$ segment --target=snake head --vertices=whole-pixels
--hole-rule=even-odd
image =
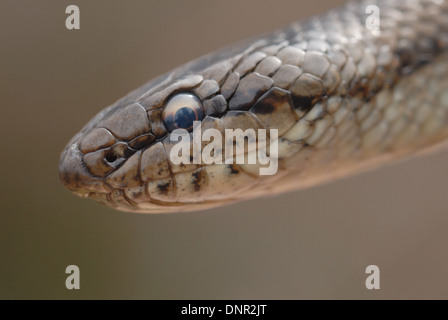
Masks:
[[[248,112],[236,111],[229,112],[227,101],[220,92],[220,85],[210,77],[206,79],[200,74],[173,77],[173,75],[163,77],[148,84],[100,112],[68,143],[61,156],[59,169],[61,181],[69,190],[82,197],[88,197],[121,210],[152,212],[179,211],[194,208],[205,208],[221,200],[228,199],[229,195],[246,188],[255,183],[256,179],[245,173],[235,164],[209,165],[189,163],[174,163],[170,157],[170,152],[177,142],[170,139],[171,134],[177,129],[183,129],[185,133],[193,131],[193,122],[200,123],[202,132],[207,129],[214,129],[223,134],[226,128],[261,128],[261,122]]]
[[[169,136],[169,131],[187,126],[194,120],[202,120],[203,116],[202,102],[192,93],[173,97],[174,92],[181,86],[186,91],[202,80],[200,76],[183,77],[183,81],[173,81],[166,76],[150,82],[97,114],[68,144],[61,155],[59,168],[60,178],[65,187],[79,196],[92,198],[107,205],[134,212],[140,202],[151,203],[148,197],[148,184],[151,184],[160,195],[161,202],[168,201],[173,202],[172,174],[163,143]],[[194,108],[185,107],[184,98],[190,99],[188,103],[195,103]],[[151,101],[147,102],[149,96]]]

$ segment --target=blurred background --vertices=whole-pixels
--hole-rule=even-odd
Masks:
[[[0,5],[0,160],[0,298],[121,299],[283,299],[334,298],[339,299],[448,298],[448,251],[445,246],[448,241],[448,153],[415,159],[315,188],[270,198],[264,198],[206,211],[166,215],[144,215],[119,212],[73,195],[62,187],[58,178],[59,155],[70,138],[97,112],[150,79],[194,58],[236,41],[284,26],[297,19],[327,10],[343,2],[326,0],[300,1],[279,0],[275,1],[244,0],[122,1],[100,0],[46,1],[1,0]],[[81,30],[70,31],[65,28],[65,8],[70,4],[78,4],[81,14]],[[365,287],[365,268],[373,263],[381,269],[381,289],[369,291]],[[81,289],[70,291],[65,288],[65,268],[72,264],[79,266],[81,273]]]

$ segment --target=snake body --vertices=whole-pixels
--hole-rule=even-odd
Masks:
[[[152,213],[185,211],[203,209],[238,201],[303,188],[367,169],[389,161],[402,158],[445,141],[448,135],[448,2],[443,0],[398,1],[354,1],[321,15],[296,23],[267,35],[241,42],[236,45],[200,58],[146,84],[99,113],[70,141],[60,157],[60,179],[68,189],[81,196],[90,198],[120,210]],[[174,164],[169,157],[173,144],[163,116],[168,102],[174,95],[189,93],[199,100],[204,114],[201,120],[202,129],[213,128],[224,134],[225,129],[278,129],[278,171],[275,175],[263,176],[259,174],[260,164]],[[368,28],[366,8],[374,4],[379,10],[379,29]]]

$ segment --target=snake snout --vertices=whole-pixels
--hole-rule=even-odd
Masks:
[[[67,189],[83,197],[87,196],[91,193],[107,193],[108,191],[105,187],[102,180],[91,175],[86,169],[83,163],[83,156],[79,149],[76,137],[74,137],[64,150],[60,157],[59,170],[60,180]]]

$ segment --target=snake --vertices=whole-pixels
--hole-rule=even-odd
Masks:
[[[147,213],[165,213],[203,210],[240,201],[265,197],[306,188],[348,176],[440,147],[448,138],[448,0],[373,1],[360,0],[351,2],[269,33],[242,41],[192,61],[150,81],[98,113],[68,143],[60,158],[59,173],[63,185],[78,196],[93,199],[109,207],[124,211]],[[267,130],[264,146],[259,137],[243,146],[243,159],[263,148],[276,162],[277,172],[267,175],[259,174],[267,163],[223,161],[223,149],[214,149],[215,162],[174,161],[172,156],[179,140],[172,139],[179,130],[185,133],[182,137],[193,136],[200,123],[199,137],[209,128],[221,133],[224,141],[227,130]],[[195,145],[203,151],[207,144],[220,139],[216,137]],[[193,139],[182,145],[194,149]]]

